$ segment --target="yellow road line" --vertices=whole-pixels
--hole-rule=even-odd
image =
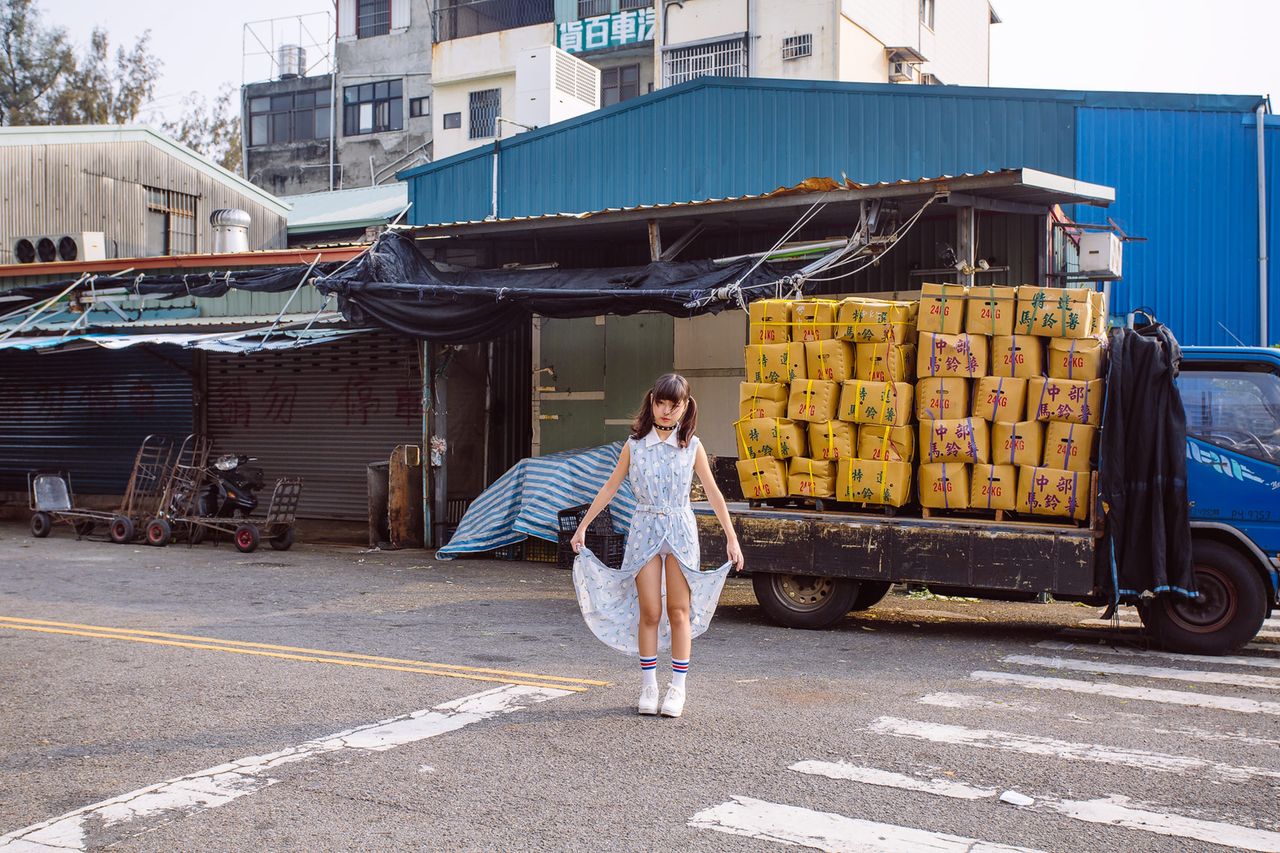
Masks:
[[[16,624],[22,622],[38,623],[42,620],[20,620],[0,616],[0,628],[62,635],[121,640],[157,645],[226,652],[298,661],[334,664],[506,684],[513,684],[585,692],[588,685],[603,686],[608,682],[516,672],[460,667],[455,671],[446,665],[318,650],[301,649],[194,637],[186,638],[203,642],[186,642],[175,639],[160,639],[155,636],[139,636],[139,634],[180,637],[185,635],[164,635],[157,632],[132,632],[127,629],[115,629],[76,625],[72,623]],[[284,649],[302,653],[295,654],[269,649]],[[69,627],[51,627],[64,624]]]

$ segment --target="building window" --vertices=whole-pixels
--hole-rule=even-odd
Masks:
[[[637,10],[649,8],[653,7],[653,0],[620,0],[620,9],[623,11]]]
[[[344,134],[348,136],[390,131],[403,130],[403,112],[402,81],[397,79],[345,87],[344,92]]]
[[[747,44],[744,37],[713,42],[665,49],[663,53],[663,69],[664,85],[671,86],[704,76],[747,77]]]
[[[363,38],[384,35],[390,33],[391,17],[390,0],[357,0],[357,38]]]
[[[520,28],[537,24],[550,23],[556,21],[555,0],[437,0],[432,16],[434,41],[438,43],[449,40]]]
[[[578,18],[581,19],[604,15],[608,15],[612,12],[611,5],[611,0],[578,0]]]
[[[444,129],[457,129],[461,128],[461,113],[459,112],[449,113],[443,115],[443,125]]]
[[[328,138],[330,134],[331,90],[322,89],[249,98],[249,131],[248,146],[253,147]]]
[[[935,0],[920,0],[920,21],[927,27],[932,30],[935,22]]]
[[[196,228],[196,197],[165,189],[146,187],[147,206],[146,221],[147,252],[152,256],[193,254],[197,251]]]
[[[429,115],[429,97],[419,97],[410,99],[409,103],[410,117],[413,118],[423,117]]]
[[[615,68],[601,69],[601,93],[600,106],[607,106],[640,96],[640,68],[639,63]]]
[[[488,89],[469,93],[469,138],[474,139],[496,137],[497,118],[500,112],[501,98],[501,89]]]
[[[783,45],[782,56],[783,60],[790,60],[812,56],[812,34],[801,35],[785,37]]]

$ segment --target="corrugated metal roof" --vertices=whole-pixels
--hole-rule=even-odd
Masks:
[[[392,184],[281,197],[283,201],[292,206],[287,218],[289,234],[304,234],[385,224],[401,214],[408,204],[408,185],[402,182]]]

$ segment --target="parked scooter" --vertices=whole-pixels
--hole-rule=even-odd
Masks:
[[[257,493],[264,485],[262,468],[246,464],[255,461],[256,457],[233,454],[225,454],[213,460],[206,470],[206,486],[196,502],[199,516],[224,518],[239,517],[249,517],[258,505]]]

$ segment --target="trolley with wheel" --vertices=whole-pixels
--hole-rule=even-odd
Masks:
[[[198,503],[193,501],[186,505],[184,514],[171,514],[155,518],[148,522],[146,529],[146,542],[156,546],[165,546],[176,537],[185,537],[193,545],[209,533],[223,533],[229,536],[238,551],[248,553],[255,551],[264,538],[274,550],[287,550],[294,544],[296,515],[302,487],[302,478],[280,478],[276,482],[265,518],[260,519],[201,516],[194,511]],[[192,481],[197,489],[200,485],[200,477]]]

